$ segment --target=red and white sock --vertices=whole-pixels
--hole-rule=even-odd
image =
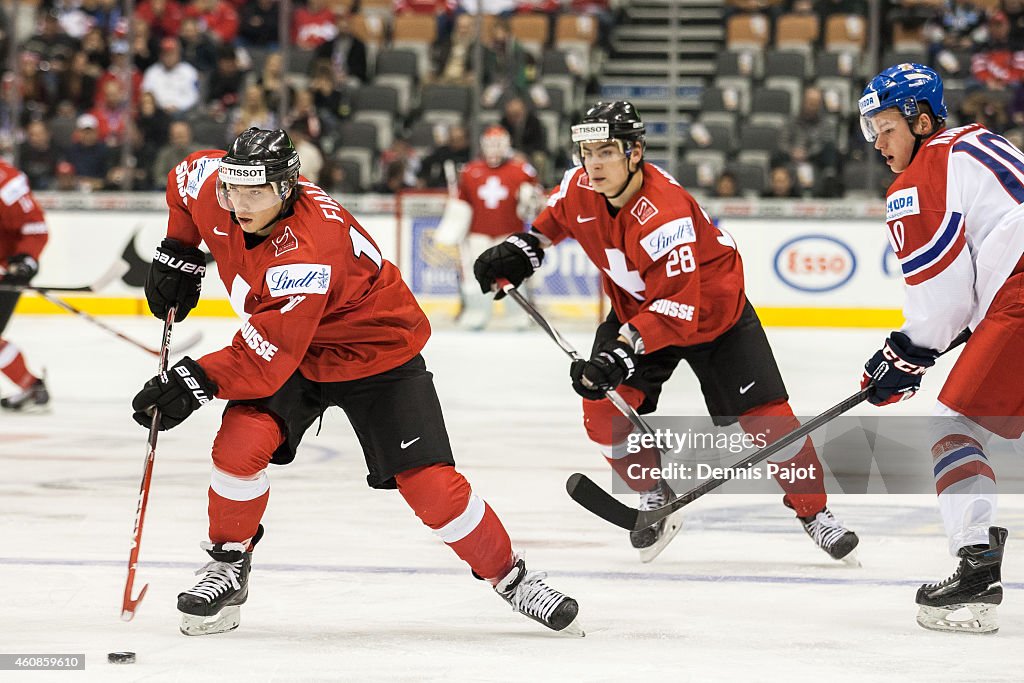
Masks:
[[[23,354],[15,345],[0,338],[0,371],[21,388],[25,389],[33,385],[39,379],[27,370]]]

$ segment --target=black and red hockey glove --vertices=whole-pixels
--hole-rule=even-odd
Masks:
[[[618,338],[605,343],[595,350],[590,360],[574,360],[570,367],[570,374],[573,388],[579,396],[591,400],[598,400],[604,397],[606,392],[614,389],[634,374],[636,367],[636,356],[632,347]]]
[[[538,269],[543,262],[544,254],[540,240],[536,235],[524,232],[511,235],[503,242],[482,252],[475,261],[473,271],[483,293],[487,294],[493,291],[496,281],[501,278],[507,279],[513,286],[518,286]],[[496,300],[503,298],[506,293],[500,289],[495,296]]]
[[[132,401],[133,419],[139,424],[147,428],[151,426],[153,409],[159,409],[160,413],[159,431],[168,430],[178,425],[188,417],[198,408],[211,400],[216,395],[217,387],[207,376],[205,372],[197,362],[188,357],[184,358],[166,371],[148,380]]]
[[[910,398],[920,389],[922,378],[927,368],[932,367],[939,353],[931,349],[915,346],[906,334],[896,331],[889,336],[883,348],[877,352],[866,362],[860,388],[869,388],[867,400],[874,405],[886,405]]]
[[[16,254],[11,256],[1,271],[4,275],[0,278],[0,282],[9,285],[19,286],[28,285],[32,279],[38,272],[38,263],[36,259],[26,254]]]
[[[157,249],[145,283],[144,290],[151,311],[158,319],[165,319],[170,307],[176,307],[175,322],[181,322],[198,303],[202,281],[206,271],[206,262],[204,253],[196,247],[187,246],[176,240],[166,237]]]

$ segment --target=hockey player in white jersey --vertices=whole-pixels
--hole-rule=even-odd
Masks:
[[[997,494],[995,475],[985,452],[992,435],[1018,440],[1024,430],[1024,257],[1024,154],[1002,137],[976,124],[950,129],[943,127],[947,115],[941,78],[930,67],[906,63],[885,69],[868,84],[859,102],[863,132],[897,177],[887,192],[887,232],[906,281],[905,322],[865,364],[862,386],[871,387],[869,400],[879,406],[911,397],[918,389],[925,371],[965,327],[973,331],[941,391],[932,415],[931,449],[938,500],[952,554],[961,558],[957,570],[946,580],[922,586],[917,593],[918,623],[927,629],[979,633],[997,631],[996,606],[1003,600],[1000,570],[1007,531],[995,525]]]

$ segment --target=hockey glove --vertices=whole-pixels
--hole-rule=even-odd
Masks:
[[[868,401],[877,406],[886,405],[910,398],[920,389],[922,377],[928,367],[933,366],[939,354],[931,349],[914,346],[906,334],[896,331],[889,336],[883,348],[875,353],[864,366],[861,388],[869,388]]]
[[[38,262],[32,257],[26,254],[15,254],[10,257],[5,267],[5,272],[3,276],[0,280],[5,284],[17,286],[28,285],[31,280],[38,272]]]
[[[589,361],[576,360],[569,366],[573,389],[582,397],[591,400],[598,400],[604,397],[606,392],[614,389],[634,374],[636,366],[636,357],[632,347],[616,338],[604,344],[596,350]]]
[[[132,401],[133,419],[142,426],[149,428],[152,422],[153,409],[158,408],[160,412],[159,432],[175,427],[188,417],[198,408],[212,399],[216,393],[217,387],[206,375],[201,366],[189,357],[185,357],[165,372],[150,379]]]
[[[169,308],[176,306],[175,322],[181,322],[199,301],[202,279],[206,271],[206,263],[204,253],[196,247],[187,246],[171,238],[165,238],[157,249],[146,280],[144,290],[151,311],[157,318],[165,319]]]
[[[518,233],[510,236],[503,242],[482,252],[477,258],[474,264],[474,275],[484,294],[492,293],[497,279],[505,278],[515,286],[519,285],[542,265],[544,254],[539,238],[535,235],[528,233]],[[506,292],[499,290],[495,297],[496,300],[503,298]]]

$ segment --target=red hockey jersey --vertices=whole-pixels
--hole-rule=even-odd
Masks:
[[[41,253],[48,239],[48,232],[43,212],[33,196],[26,175],[0,159],[0,266],[4,265],[9,257],[18,254],[27,254],[38,261]]]
[[[537,184],[537,173],[530,164],[514,159],[508,160],[496,168],[489,167],[484,161],[478,159],[467,164],[460,175],[459,188],[459,197],[470,204],[473,211],[469,232],[496,237],[522,231],[525,222],[517,215],[518,193],[522,184]]]
[[[382,258],[378,247],[353,217],[323,190],[301,178],[301,192],[291,215],[278,222],[270,236],[252,249],[246,248],[242,229],[233,223],[229,212],[219,206],[216,196],[219,161],[225,152],[208,150],[192,154],[169,174],[167,196],[169,209],[168,236],[193,246],[204,240],[217,263],[218,272],[229,293],[232,306],[244,322],[230,346],[199,358],[198,362],[217,385],[219,398],[236,399],[258,398],[274,393],[297,368],[308,379],[320,382],[347,381],[380,373],[397,367],[420,353],[430,334],[429,323],[395,266]]]
[[[730,235],[715,227],[699,204],[672,176],[652,163],[644,163],[642,187],[624,207],[613,214],[604,196],[594,191],[582,166],[569,170],[532,226],[555,243],[569,236],[578,241],[591,260],[602,271],[603,285],[618,318],[640,332],[646,354],[667,346],[688,346],[714,340],[736,323],[745,304],[741,258]]]

